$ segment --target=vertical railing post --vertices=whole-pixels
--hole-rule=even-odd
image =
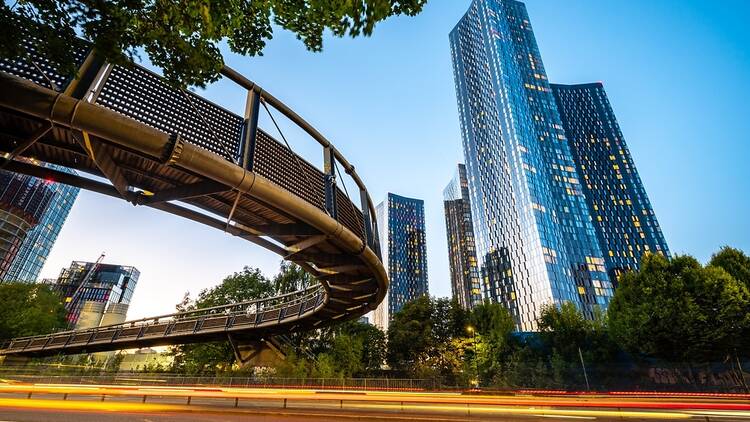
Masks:
[[[327,212],[332,218],[337,219],[336,183],[335,172],[335,159],[333,147],[328,146],[323,148],[324,156],[324,173],[325,195],[325,208]]]
[[[370,214],[370,209],[369,205],[368,194],[366,190],[360,187],[360,198],[361,206],[363,217],[364,234],[366,242],[369,247],[377,252],[375,245],[377,244],[377,240],[373,238],[373,233],[372,226],[373,228],[372,218],[375,217]]]
[[[241,143],[242,147],[241,154],[241,164],[245,169],[249,170],[253,169],[255,147],[256,141],[260,103],[260,94],[253,89],[248,91],[246,105]]]
[[[104,83],[103,79],[106,78],[111,68],[99,54],[92,48],[78,70],[76,77],[71,80],[65,88],[65,94],[78,99],[83,99],[90,102],[94,102],[98,91]],[[89,94],[93,94],[91,99],[87,98]]]

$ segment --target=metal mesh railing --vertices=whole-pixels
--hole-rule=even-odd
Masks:
[[[124,323],[81,330],[66,331],[45,335],[19,338],[8,341],[2,347],[2,351],[8,353],[59,348],[69,345],[77,345],[81,343],[92,344],[99,342],[123,341],[144,338],[155,335],[160,336],[177,335],[187,333],[198,333],[216,328],[228,329],[260,324],[271,321],[279,321],[296,316],[315,309],[325,301],[326,293],[321,284],[301,291],[279,296],[227,305],[175,313],[156,317],[130,321]]]
[[[96,101],[96,103],[170,134],[178,134],[187,142],[217,154],[235,163],[240,155],[240,142],[243,118],[224,109],[190,92],[176,89],[167,85],[161,77],[137,65],[126,67],[115,65],[105,80]]]
[[[39,38],[32,34],[24,34],[22,43],[27,56],[13,59],[0,58],[0,71],[29,80],[39,85],[59,91],[63,91],[71,81],[72,77],[61,72],[58,65],[50,60],[36,49],[35,45],[39,42]],[[74,58],[74,63],[78,68],[82,65],[91,48],[90,44],[80,39],[80,41],[69,46],[72,51]]]
[[[325,197],[324,177],[323,172],[299,157],[283,145],[264,132],[259,130],[257,135],[254,154],[253,171],[298,196],[322,210],[324,209]]]

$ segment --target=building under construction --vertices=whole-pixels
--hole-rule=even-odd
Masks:
[[[126,313],[140,274],[138,270],[133,267],[93,262],[73,261],[69,267],[62,270],[57,280],[49,281],[53,289],[63,298],[67,311],[67,318],[70,328],[87,328],[120,323],[126,319]]]

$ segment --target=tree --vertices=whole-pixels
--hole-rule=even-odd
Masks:
[[[388,346],[387,361],[392,368],[403,371],[413,370],[419,362],[426,360],[430,351],[434,344],[434,340],[432,328],[433,304],[429,297],[425,296],[420,297],[405,304],[402,309],[394,314],[388,328]]]
[[[627,351],[673,361],[694,362],[722,359],[747,345],[747,339],[750,328],[750,294],[746,286],[736,280],[722,268],[711,266],[703,267],[693,257],[679,256],[670,260],[660,255],[647,254],[643,259],[640,272],[627,272],[622,278],[609,307],[609,325],[612,336]]]
[[[212,288],[202,290],[194,301],[181,308],[178,304],[178,311],[184,311],[219,306],[234,303],[271,297],[275,295],[276,291],[273,283],[266,279],[258,268],[244,267],[241,272],[237,272],[225,278],[219,285]],[[282,270],[287,267],[281,266]]]
[[[403,14],[413,16],[420,12],[426,0],[360,0],[348,1],[280,0],[246,0],[242,1],[200,0],[193,2],[175,2],[151,0],[116,0],[105,2],[94,2],[82,0],[27,0],[16,2],[3,2],[0,8],[0,56],[12,58],[24,56],[23,41],[32,41],[44,56],[58,64],[62,71],[72,76],[75,71],[73,51],[70,47],[76,44],[76,35],[80,34],[93,41],[96,51],[110,62],[121,64],[141,51],[145,52],[153,64],[163,69],[166,78],[177,85],[202,85],[217,78],[224,61],[219,46],[224,41],[231,52],[250,56],[261,55],[267,40],[271,39],[275,25],[293,32],[310,51],[321,51],[323,44],[323,34],[327,31],[336,36],[369,36],[377,23],[391,16]]]
[[[723,246],[718,253],[714,254],[708,265],[722,268],[734,278],[745,285],[750,290],[750,258],[743,251],[727,246]]]
[[[45,334],[67,327],[66,312],[59,296],[52,291],[48,285],[37,283],[5,282],[0,285],[0,301],[3,305],[0,309],[0,339],[9,339],[17,337]]]
[[[468,314],[459,304],[457,300],[444,298],[432,299],[432,317],[433,333],[436,343],[448,343],[452,338],[465,336],[465,331],[468,324]]]
[[[469,359],[474,359],[479,379],[486,383],[502,370],[502,363],[504,355],[508,352],[508,343],[510,335],[514,329],[514,322],[508,310],[500,304],[486,301],[472,308],[469,321],[475,333],[471,333],[474,345],[473,355]]]
[[[195,300],[190,300],[189,295],[176,307],[179,312],[187,311],[270,297],[276,293],[272,282],[266,279],[258,269],[245,267],[241,272],[237,272],[227,277],[217,286],[201,291]],[[229,343],[227,341],[199,344],[186,344],[172,347],[172,353],[174,357],[173,370],[186,373],[211,373],[224,371],[231,368],[235,360],[233,351]]]
[[[361,344],[360,369],[361,375],[366,375],[378,371],[386,360],[386,338],[385,333],[375,326],[355,321],[350,321],[342,324],[338,327],[338,331],[360,342]]]
[[[313,277],[298,265],[292,262],[282,261],[280,265],[279,272],[273,279],[273,284],[276,294],[286,294],[302,290],[316,283]]]
[[[544,342],[549,345],[552,349],[557,351],[570,360],[575,360],[578,356],[578,349],[584,346],[588,342],[588,338],[592,329],[592,325],[572,302],[565,302],[560,307],[550,304],[543,308],[538,322],[541,336]]]

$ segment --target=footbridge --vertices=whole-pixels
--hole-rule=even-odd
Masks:
[[[243,114],[236,114],[191,92],[172,87],[156,74],[136,64],[124,66],[105,62],[84,40],[75,46],[79,69],[76,78],[66,78],[28,42],[27,57],[0,61],[0,168],[78,187],[192,220],[250,241],[300,265],[314,277],[316,284],[300,291],[276,297],[132,321],[121,324],[14,339],[0,348],[0,354],[42,356],[222,340],[256,339],[299,330],[310,330],[337,321],[354,319],[375,308],[385,297],[388,281],[380,256],[373,202],[353,166],[323,135],[278,99],[227,66],[220,73],[236,86],[236,94],[247,101]],[[319,169],[292,150],[273,116],[282,115],[320,144],[323,166]],[[260,112],[268,112],[283,143],[258,126]],[[42,163],[60,164],[96,178],[56,171]],[[342,178],[350,177],[351,193]]]

